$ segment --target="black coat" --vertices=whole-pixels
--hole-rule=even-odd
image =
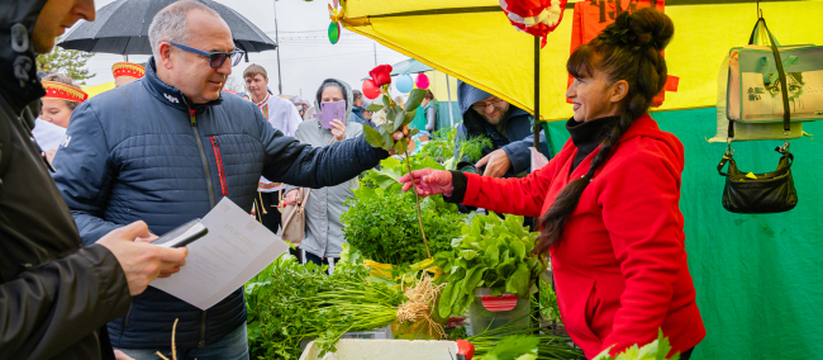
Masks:
[[[109,321],[128,311],[131,299],[125,276],[114,255],[101,245],[83,248],[74,221],[48,172],[47,168],[31,135],[34,117],[38,112],[37,99],[44,93],[33,71],[15,71],[15,64],[24,64],[35,59],[31,50],[15,51],[10,46],[12,24],[20,24],[28,28],[29,38],[38,14],[46,0],[26,1],[21,0],[0,2],[0,115],[0,234],[0,359],[89,359],[114,358],[105,333],[98,332]]]

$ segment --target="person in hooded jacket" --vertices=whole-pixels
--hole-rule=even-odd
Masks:
[[[306,261],[329,265],[329,273],[333,271],[335,262],[339,259],[344,239],[340,217],[349,207],[343,203],[350,197],[354,196],[353,189],[357,187],[357,177],[354,177],[340,184],[311,190],[305,203],[306,228],[300,247],[305,253]],[[320,118],[305,121],[298,127],[295,137],[302,143],[318,147],[360,136],[363,131],[363,125],[350,120],[354,117],[352,110],[352,92],[350,85],[338,79],[326,79],[317,91],[316,106],[320,109],[322,103],[344,100],[346,104],[346,119],[337,119],[331,122],[332,129],[322,128]],[[301,192],[293,186],[287,186],[285,202],[292,205],[300,200]]]
[[[685,247],[684,220],[679,208],[681,176],[684,165],[684,147],[674,135],[662,131],[648,113],[653,97],[661,91],[667,79],[667,66],[661,54],[674,33],[674,25],[666,15],[654,9],[643,9],[631,14],[624,12],[596,38],[575,50],[567,62],[567,69],[574,79],[565,96],[573,101],[574,115],[566,125],[572,137],[548,164],[525,178],[499,179],[471,174],[425,169],[414,172],[415,190],[422,195],[443,194],[450,201],[483,207],[498,212],[540,217],[541,232],[534,254],[550,255],[561,317],[568,334],[589,360],[607,349],[613,356],[634,344],[644,345],[656,340],[660,328],[672,346],[669,356],[679,352],[684,360],[690,357],[693,349],[707,334],[695,300],[695,289],[689,272]],[[413,186],[410,175],[400,178],[406,191]]]
[[[0,215],[0,329],[0,359],[115,359],[104,324],[128,312],[132,295],[141,294],[151,280],[163,272],[167,275],[178,270],[186,255],[186,249],[168,249],[142,242],[150,235],[145,223],[139,221],[102,234],[96,245],[84,247],[71,214],[49,174],[48,166],[30,133],[40,106],[39,98],[46,93],[36,75],[35,55],[50,52],[57,36],[81,18],[92,22],[95,17],[94,2],[87,0],[0,1],[0,85]]]
[[[125,86],[105,92],[86,101],[75,110],[64,142],[56,153],[55,162],[60,164],[54,178],[73,215],[85,244],[90,247],[106,232],[139,218],[144,219],[153,233],[163,234],[192,219],[204,217],[222,197],[227,197],[246,211],[250,211],[261,174],[271,181],[318,188],[343,182],[374,166],[389,154],[385,150],[372,148],[361,136],[320,148],[313,148],[285,135],[270,124],[254,104],[237,96],[223,96],[222,90],[233,66],[241,61],[243,53],[236,48],[229,27],[216,11],[196,1],[184,0],[173,3],[157,13],[148,28],[153,54],[146,66],[146,76]],[[126,315],[110,323],[108,328],[114,347],[137,359],[157,359],[157,350],[170,358],[173,323],[179,318],[175,336],[178,357],[193,359],[247,359],[246,310],[242,287],[209,309],[202,310],[158,289],[151,288],[132,299],[132,306]]]
[[[480,136],[488,137],[492,142],[492,146],[482,149],[482,158],[475,163],[484,176],[499,177],[506,177],[523,176],[531,170],[531,157],[529,147],[533,147],[533,136],[532,117],[526,111],[511,105],[507,102],[482,90],[462,81],[458,81],[457,96],[463,119],[457,126],[455,141],[455,163],[471,160],[466,157],[460,159],[460,141]],[[546,158],[550,157],[545,137],[541,133],[539,150]]]

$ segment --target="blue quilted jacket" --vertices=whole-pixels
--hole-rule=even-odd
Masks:
[[[228,94],[211,103],[192,106],[180,91],[162,82],[156,75],[152,58],[143,79],[96,96],[77,107],[72,116],[67,134],[54,159],[57,169],[54,178],[75,219],[77,226],[85,244],[92,244],[114,228],[143,219],[154,234],[162,234],[189,220],[206,215],[218,200],[226,196],[247,211],[251,209],[260,174],[273,181],[318,188],[341,183],[376,165],[387,153],[369,146],[362,136],[321,148],[312,148],[272,128],[253,103]],[[206,311],[202,311],[162,291],[149,287],[144,293],[134,298],[128,315],[109,324],[109,334],[115,348],[151,348],[168,347],[174,318],[180,318],[176,335],[177,347],[203,347],[218,340],[245,322],[246,314],[242,288]]]

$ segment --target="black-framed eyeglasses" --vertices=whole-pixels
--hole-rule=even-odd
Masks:
[[[480,113],[482,113],[490,106],[497,108],[501,108],[506,105],[503,104],[507,101],[501,99],[495,99],[497,100],[492,100],[487,103],[482,103],[473,105],[472,108],[476,111]]]
[[[245,53],[242,49],[236,48],[230,52],[208,52],[197,49],[177,43],[168,41],[168,43],[185,51],[208,57],[210,62],[210,67],[216,69],[220,68],[224,64],[227,59],[231,58],[230,66],[234,67],[240,63]]]

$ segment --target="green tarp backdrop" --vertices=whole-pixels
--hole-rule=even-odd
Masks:
[[[686,246],[690,269],[697,292],[697,300],[707,331],[707,338],[695,348],[693,359],[823,359],[823,292],[823,185],[823,141],[807,137],[792,141],[790,150],[796,156],[792,169],[799,200],[796,208],[787,213],[760,215],[742,215],[728,212],[720,205],[725,178],[718,175],[716,168],[725,150],[726,143],[709,143],[704,140],[716,133],[715,108],[652,113],[663,130],[675,134],[684,145],[686,161],[682,182],[680,207],[685,219]],[[734,143],[734,157],[740,170],[761,173],[775,170],[780,155],[773,151],[782,141],[773,140]],[[549,125],[553,147],[558,151],[569,137],[562,122],[556,122]],[[823,122],[804,123],[804,131],[823,137]]]

